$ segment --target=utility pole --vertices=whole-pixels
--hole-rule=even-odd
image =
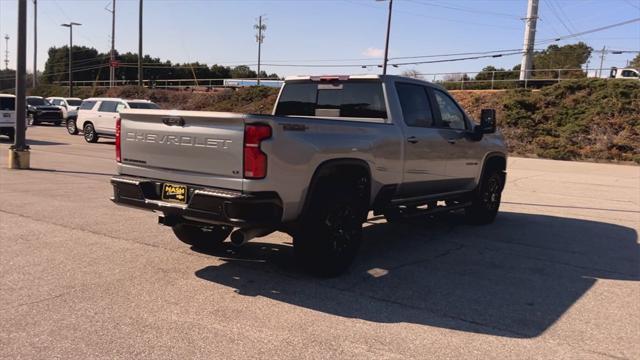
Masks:
[[[9,55],[8,44],[10,38],[8,34],[5,34],[4,38],[5,40],[6,45],[5,50],[5,61],[4,59],[5,65],[5,70],[8,70],[9,59]]]
[[[16,96],[15,100],[16,120],[14,145],[9,148],[9,168],[14,169],[28,169],[30,166],[30,151],[25,139],[26,133],[26,68],[27,56],[26,52],[27,42],[27,0],[18,0],[17,53],[16,80]]]
[[[386,32],[385,49],[384,55],[383,70],[383,75],[387,74],[388,53],[389,47],[390,33],[392,14],[392,10],[393,0],[389,0],[388,15],[387,28]]]
[[[265,37],[262,32],[266,30],[266,24],[263,24],[262,19],[262,14],[259,18],[258,24],[254,25],[254,27],[258,32],[256,35],[256,40],[258,44],[258,52],[257,75],[257,85],[260,86],[261,66],[261,44],[262,44]]]
[[[525,28],[524,37],[523,54],[519,79],[522,81],[530,79],[533,62],[533,56],[535,39],[538,14],[538,10],[539,0],[528,0],[528,5],[527,16],[525,19]]]
[[[142,65],[143,51],[142,49],[143,45],[142,39],[143,33],[143,0],[139,0],[139,29],[138,64],[138,86],[143,86],[143,69]]]
[[[67,24],[61,24],[61,26],[70,28],[69,29],[70,33],[69,48],[68,71],[69,93],[69,97],[73,97],[73,85],[72,62],[72,58],[73,36],[73,26],[77,26],[82,25],[79,23],[71,22]]]
[[[34,45],[33,66],[33,79],[32,84],[34,88],[36,87],[37,83],[37,74],[38,76],[37,67],[37,0],[33,0],[34,8]]]
[[[112,0],[112,9],[107,11],[111,12],[112,16],[112,26],[111,39],[110,62],[110,84],[109,82],[110,87],[114,87],[115,71],[114,63],[115,59],[115,18],[116,0]]]
[[[605,47],[604,45],[601,54],[600,65],[598,75],[599,78],[602,77],[602,73],[604,60],[605,56],[606,49],[606,45]]]

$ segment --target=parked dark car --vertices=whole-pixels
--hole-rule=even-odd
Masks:
[[[45,122],[52,123],[57,126],[61,125],[63,118],[63,114],[60,108],[52,104],[42,97],[36,96],[28,96],[26,98],[28,115],[32,116],[33,121],[33,125]]]

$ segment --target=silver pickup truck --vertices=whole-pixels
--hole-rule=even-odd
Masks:
[[[179,239],[197,248],[215,248],[230,236],[231,242],[238,245],[275,231],[284,231],[292,236],[296,257],[313,273],[332,276],[341,273],[352,263],[362,239],[362,226],[370,210],[392,221],[411,216],[463,209],[471,222],[479,224],[491,223],[497,214],[502,190],[505,183],[506,149],[502,137],[495,133],[495,110],[483,109],[480,124],[476,125],[445,89],[428,82],[396,76],[356,76],[295,77],[286,79],[271,116],[215,112],[133,109],[122,111],[116,127],[116,152],[118,175],[110,179],[114,189],[113,201],[118,204],[158,212],[160,223],[171,227]]]

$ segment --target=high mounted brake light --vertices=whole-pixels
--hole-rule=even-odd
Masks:
[[[121,161],[121,119],[119,116],[116,120],[116,124],[115,135],[116,137],[115,142],[116,156],[116,160],[119,164]]]
[[[244,135],[244,178],[249,179],[261,179],[266,176],[267,166],[267,155],[261,150],[260,146],[262,141],[271,137],[272,133],[271,127],[269,125],[259,124],[253,124],[251,125],[246,125]]]
[[[313,81],[344,81],[349,80],[349,76],[347,75],[325,75],[321,76],[312,76],[309,78]]]

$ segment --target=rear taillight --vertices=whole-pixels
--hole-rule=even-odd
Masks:
[[[117,162],[121,162],[121,119],[118,117],[116,120],[116,125],[115,134],[116,138],[115,140],[116,156],[116,160]]]
[[[257,124],[253,125],[246,125],[244,135],[244,178],[249,179],[261,179],[266,176],[267,166],[267,155],[261,150],[260,146],[262,141],[271,137],[272,134],[271,127],[267,125]]]

